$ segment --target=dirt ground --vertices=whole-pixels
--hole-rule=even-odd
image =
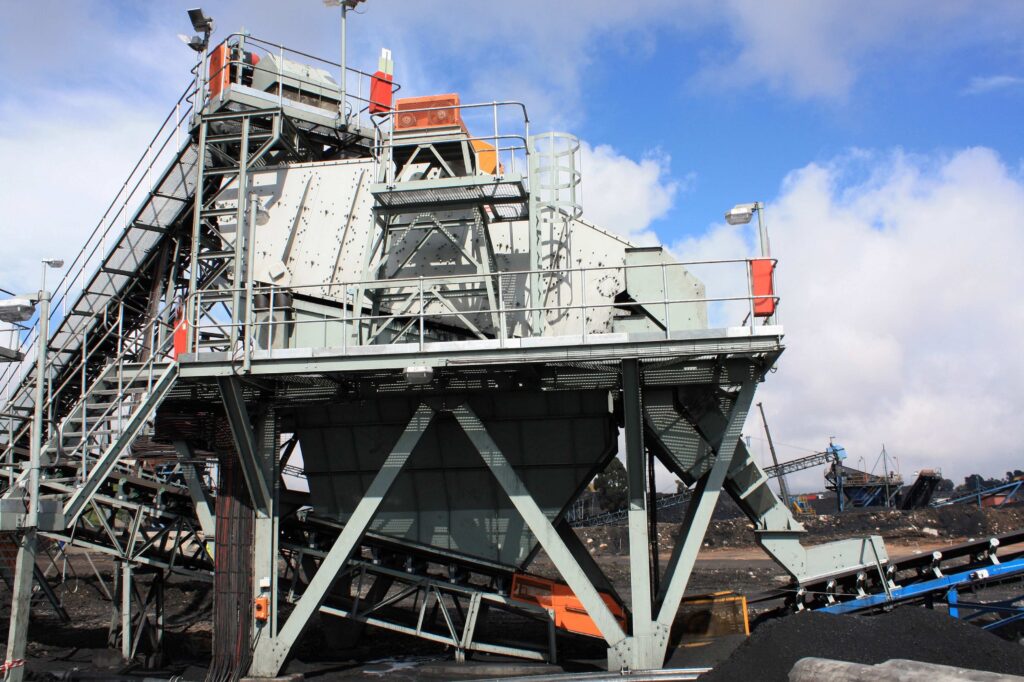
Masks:
[[[29,670],[36,679],[66,679],[70,670],[188,680],[202,679],[209,661],[211,642],[211,583],[174,576],[166,584],[164,660],[148,670],[140,663],[128,667],[107,646],[114,564],[92,554],[95,572],[82,551],[72,549],[67,560],[48,567],[62,603],[72,618],[70,625],[61,623],[52,607],[43,600],[34,604],[29,647]],[[456,665],[442,646],[384,631],[369,629],[356,649],[337,649],[330,636],[335,618],[329,623],[314,623],[298,646],[287,672],[301,672],[312,680],[385,679],[463,679],[551,671],[552,666],[524,666],[519,663],[479,656],[469,665]],[[809,544],[870,533],[882,534],[892,557],[912,555],[1024,527],[1024,509],[982,510],[961,507],[958,514],[945,510],[859,512],[806,519]],[[713,521],[689,584],[688,595],[728,590],[751,596],[784,586],[789,578],[753,541],[753,535],[745,518]],[[629,600],[628,540],[624,526],[578,529],[580,537],[623,598]],[[597,669],[603,661],[603,648],[598,641],[574,640],[558,643],[566,670]],[[667,564],[678,524],[658,525],[660,564]],[[524,640],[534,637],[536,625],[501,616],[487,626],[516,631],[522,627]],[[680,665],[700,665],[727,652],[685,651]],[[0,588],[0,624],[5,638],[11,595],[4,584]],[[542,553],[531,567],[531,572],[557,577],[551,564]],[[752,606],[752,618],[767,607],[771,604]],[[141,575],[138,584],[143,591],[148,587],[148,577]],[[56,580],[57,574],[66,576],[62,583]]]

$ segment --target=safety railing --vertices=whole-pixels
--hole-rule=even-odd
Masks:
[[[99,455],[94,451],[100,441],[113,439],[141,401],[134,400],[127,390],[144,382],[149,391],[157,378],[156,371],[160,365],[174,360],[172,327],[170,321],[178,308],[170,304],[143,328],[122,334],[116,326],[93,339],[91,348],[85,345],[75,367],[65,372],[63,380],[55,385],[50,381],[44,389],[44,402],[50,409],[44,416],[43,451],[70,457],[72,461],[61,463],[77,467],[76,479],[83,480],[88,474],[90,461]],[[16,429],[14,419],[7,421],[6,438],[0,451],[0,466],[7,469],[8,482],[12,482],[17,464],[16,448],[23,445],[32,423],[27,417]],[[117,385],[117,392],[104,401],[98,402],[94,391],[102,384]],[[51,409],[65,396],[72,405],[62,417],[55,417]],[[87,367],[96,362],[104,362],[101,370],[96,376],[86,377]],[[65,451],[63,442],[67,433],[74,433],[77,444]],[[116,342],[116,354],[112,358],[108,351],[108,342]]]
[[[201,62],[192,70],[196,77],[196,91],[202,93],[203,110],[208,102],[233,87],[247,88],[280,107],[297,104],[314,107],[333,115],[340,111],[341,89],[338,77],[341,67],[338,63],[242,33],[232,33],[212,47]],[[347,66],[345,84],[345,120],[362,128],[379,125],[379,119],[371,114],[371,87],[378,78],[373,74]],[[391,100],[400,88],[399,84],[390,82]]]
[[[190,138],[189,128],[192,111],[190,102],[194,84],[190,84],[178,99],[149,142],[144,152],[132,169],[81,249],[67,266],[62,277],[52,291],[49,324],[51,335],[57,334],[68,319],[68,312],[107,257],[138,211],[150,197],[159,176],[177,157]],[[0,367],[0,395],[8,405],[22,391],[31,390],[30,382],[24,380],[34,372],[38,335],[38,314],[23,329],[18,349],[23,355],[23,359]],[[47,372],[64,364],[63,356],[54,353],[47,361]],[[84,320],[79,320],[77,324],[87,327]]]
[[[52,291],[49,324],[51,336],[56,336],[69,319],[68,312],[125,231],[134,217],[150,198],[161,173],[176,159],[190,139],[197,91],[204,106],[207,100],[210,73],[205,72],[208,58],[192,69],[196,79],[186,87],[163,121],[76,256],[67,266],[62,277]],[[284,59],[294,60],[298,67],[320,64],[325,69],[340,68],[337,64],[296,50],[241,34],[232,34],[212,49],[210,53],[222,46],[237,46],[243,50],[271,57],[262,68],[258,63],[254,67],[270,74],[281,83],[297,81],[300,90],[313,87],[315,82],[292,73],[282,79]],[[21,360],[0,365],[0,399],[7,405],[32,401],[28,398],[34,383],[26,380],[34,373],[38,343],[38,315],[21,330],[17,350],[23,355]],[[358,116],[366,115],[369,105],[369,84],[373,75],[349,67],[348,72],[356,91],[346,93],[346,102],[353,105]],[[47,360],[46,377],[66,368],[69,359],[61,353],[52,353]],[[91,323],[83,319],[75,321],[75,334],[64,344],[73,345],[80,340],[84,346]],[[230,59],[220,68],[234,74],[234,80],[240,82],[248,66],[240,59]],[[276,91],[279,100],[289,98],[282,84]]]
[[[403,117],[414,117],[418,114],[430,115],[448,111],[453,126],[462,128],[463,134],[459,140],[472,146],[477,157],[489,156],[493,161],[493,171],[489,175],[519,174],[526,175],[528,170],[530,123],[525,104],[517,101],[493,101],[489,102],[399,109],[380,114],[382,122],[375,140],[375,156],[381,163],[383,170],[375,175],[381,181],[393,185],[396,181],[395,149],[408,147],[439,133],[442,126],[431,124],[420,127],[404,127],[401,122]],[[478,166],[475,174],[485,174]]]
[[[618,321],[632,314],[641,322],[630,331],[648,331],[668,338],[681,331],[720,327],[745,327],[754,335],[757,326],[778,323],[778,292],[756,292],[751,272],[758,259],[725,259],[717,260],[492,273],[296,285],[281,287],[260,285],[252,287],[246,319],[235,323],[228,319],[195,323],[191,352],[199,353],[212,348],[230,351],[237,362],[249,362],[253,351],[271,348],[332,348],[344,353],[357,346],[412,343],[423,349],[427,343],[444,340],[496,341],[501,348],[511,339],[544,336],[572,337],[575,343],[599,342],[602,336],[619,331]],[[738,291],[714,295],[675,294],[668,285],[684,272],[715,267],[733,269],[733,278],[718,278],[718,287],[728,289],[729,281]],[[590,287],[609,278],[635,276],[643,271],[661,295],[616,302],[611,296],[595,294]],[[503,284],[509,278],[522,282],[536,282],[550,294],[539,307],[506,301]],[[337,302],[333,313],[293,306],[291,297],[308,293],[316,298],[327,286],[330,291],[345,292],[345,304]],[[225,346],[234,326],[240,327],[241,345],[229,349]],[[538,309],[544,322],[540,329],[530,328],[531,313]],[[758,307],[771,303],[771,314],[758,313]],[[366,313],[375,299],[380,312]],[[355,302],[356,292],[364,292],[364,300]],[[717,317],[710,307],[723,306]],[[496,307],[488,304],[489,298],[496,298]],[[215,294],[224,297],[224,289]]]

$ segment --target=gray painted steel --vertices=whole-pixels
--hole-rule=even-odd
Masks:
[[[436,547],[512,566],[523,566],[537,542],[464,434],[452,418],[441,415],[429,426],[407,466],[394,485],[395,494],[384,502],[371,527],[375,532],[422,545]],[[521,391],[466,397],[549,520],[559,517],[578,491],[617,451],[617,435],[605,391],[551,392]],[[289,428],[299,435],[312,504],[319,514],[347,522],[387,453],[387,446],[401,430],[416,406],[416,398],[397,396],[316,406],[283,413]]]
[[[511,157],[528,152],[527,175],[482,168],[469,130],[452,126],[433,132],[337,135],[338,114],[272,92],[275,81],[323,75],[270,59],[287,72],[255,87],[234,83],[213,100],[198,98],[201,114],[131,221],[126,200],[121,234],[86,288],[55,336],[60,345],[52,370],[74,376],[73,393],[49,401],[58,410],[56,435],[44,450],[63,456],[83,482],[46,479],[46,491],[63,497],[69,527],[52,535],[124,560],[124,585],[138,564],[202,575],[210,568],[202,552],[184,567],[181,539],[212,531],[206,493],[196,479],[135,475],[119,466],[156,414],[155,437],[174,442],[179,459],[199,451],[239,457],[255,507],[253,596],[270,595],[272,617],[255,631],[253,674],[275,675],[314,613],[358,614],[333,603],[354,596],[339,574],[359,566],[361,543],[404,557],[413,573],[430,563],[489,577],[493,599],[542,547],[593,620],[608,646],[611,669],[654,669],[664,662],[668,635],[715,502],[724,488],[754,522],[760,543],[798,579],[885,562],[884,549],[870,539],[807,549],[798,544],[803,529],[779,501],[738,436],[755,390],[782,351],[782,329],[773,323],[709,330],[705,285],[660,249],[639,248],[582,220],[576,194],[578,141],[564,134],[531,135],[524,110],[522,130],[501,136],[495,115],[494,140],[512,140]],[[563,520],[570,503],[616,453],[619,428],[626,431],[632,609],[624,629],[598,592],[611,586]],[[647,453],[695,488],[672,559],[655,591],[649,549]],[[320,564],[289,616],[279,629],[278,556],[289,551],[279,525],[286,506],[309,505],[309,516],[289,523]],[[281,490],[280,433],[297,435],[310,494]],[[483,595],[466,591],[468,620],[461,633],[447,622],[457,652],[471,650]],[[101,346],[86,335],[102,316],[116,362],[78,349]],[[180,313],[187,323],[187,348],[171,362],[164,355]],[[150,277],[154,285],[127,305],[120,298],[134,280]],[[139,500],[118,499],[107,481],[130,482],[141,491]],[[16,376],[12,407],[25,407],[30,376]],[[100,528],[77,534],[85,509],[95,510]],[[195,511],[168,511],[163,496],[195,506]],[[179,543],[160,553],[154,547],[173,531]],[[400,627],[375,611],[379,625]],[[127,654],[130,635],[127,619],[122,629]],[[229,425],[234,447],[220,440]],[[750,295],[729,300],[752,307]],[[6,444],[14,463],[16,436]]]

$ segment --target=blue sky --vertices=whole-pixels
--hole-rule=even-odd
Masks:
[[[1019,417],[1024,362],[1009,344],[1024,331],[1023,277],[1013,255],[1024,252],[1020,218],[1024,213],[1024,136],[1019,132],[1024,93],[1024,3],[1013,0],[778,0],[665,0],[495,3],[470,1],[368,0],[350,20],[350,64],[373,71],[380,46],[392,48],[403,95],[459,91],[464,101],[521,100],[530,108],[534,131],[566,129],[584,140],[584,215],[634,239],[665,243],[680,259],[750,255],[754,233],[723,226],[721,213],[736,202],[765,200],[779,275],[789,350],[760,392],[779,441],[807,449],[821,448],[836,434],[855,457],[873,460],[883,441],[908,469],[939,465],[952,477],[1024,467],[1024,428]],[[0,166],[6,169],[0,188],[0,235],[11,253],[0,266],[0,287],[35,276],[39,256],[73,255],[187,81],[193,55],[175,36],[190,31],[183,3],[42,0],[7,4],[0,39]],[[217,21],[217,37],[244,28],[259,37],[334,59],[338,49],[338,12],[315,0],[221,0],[202,4]],[[820,486],[820,471],[799,480],[806,487]]]

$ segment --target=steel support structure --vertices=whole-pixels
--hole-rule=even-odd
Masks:
[[[234,377],[218,379],[218,386],[242,471],[256,512],[265,516],[270,514],[272,505],[269,479],[259,457],[257,440],[244,399],[240,379]]]
[[[306,627],[310,618],[320,607],[321,603],[368,527],[395,480],[404,467],[418,442],[434,417],[434,410],[422,403],[414,414],[313,577],[292,612],[276,634],[265,632],[255,647],[250,675],[273,677],[278,674],[293,646]]]
[[[201,529],[208,544],[215,540],[215,523],[213,503],[209,493],[203,485],[201,468],[195,461],[195,455],[191,446],[187,441],[178,440],[173,443],[189,493]]]
[[[561,575],[580,601],[606,641],[613,647],[626,640],[627,636],[575,557],[550,520],[534,499],[483,424],[468,405],[463,404],[452,409],[452,413],[511,502],[539,542]]]
[[[726,422],[711,444],[715,454],[715,461],[711,468],[698,483],[692,500],[678,534],[672,556],[666,569],[666,577],[658,596],[657,622],[666,629],[671,627],[683,596],[709,523],[734,457],[741,445],[740,435],[752,402],[755,386],[753,380],[741,384]]]
[[[621,362],[622,379],[621,398],[625,430],[626,462],[628,489],[628,523],[630,566],[632,631],[630,637],[609,650],[609,669],[651,670],[661,668],[668,639],[668,628],[653,620],[652,575],[657,569],[651,550],[648,505],[648,457],[644,446],[643,427],[642,392],[639,359],[628,359]]]

